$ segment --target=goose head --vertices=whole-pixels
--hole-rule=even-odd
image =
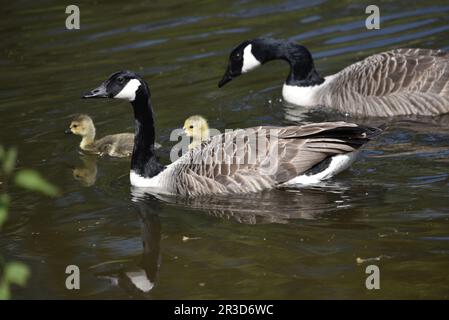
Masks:
[[[81,97],[86,99],[97,98],[108,98],[121,99],[129,101],[133,108],[134,116],[134,126],[135,130],[134,145],[131,160],[131,172],[139,177],[148,178],[154,177],[162,171],[165,167],[159,163],[155,154],[155,131],[154,118],[149,87],[143,78],[136,73],[131,71],[120,71],[113,74],[98,87],[85,94]]]
[[[240,75],[251,71],[271,60],[280,59],[288,62],[290,66],[290,72],[286,82],[288,84],[302,85],[300,84],[310,85],[321,84],[324,80],[318,74],[315,69],[313,59],[311,54],[306,47],[289,40],[282,40],[267,38],[258,38],[250,40],[245,40],[232,50],[229,56],[227,69],[222,79],[218,84],[218,87],[223,87],[224,85]]]
[[[245,40],[232,50],[229,56],[228,65],[227,69],[222,79],[217,86],[220,88],[230,81],[244,73],[248,72],[256,68],[262,64],[261,57],[257,57],[258,55],[258,43],[255,38],[255,40]]]
[[[193,148],[200,144],[209,138],[209,128],[208,123],[206,119],[199,115],[195,115],[186,119],[183,128],[185,133],[188,137],[192,137],[193,142],[189,145],[189,149]]]
[[[113,74],[105,81],[98,87],[84,94],[82,98],[88,99],[95,98],[108,98],[121,99],[133,102],[139,94],[141,92],[147,88],[146,84],[139,75],[134,72],[130,71],[120,71]]]

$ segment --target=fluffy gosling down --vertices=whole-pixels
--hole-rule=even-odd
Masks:
[[[192,141],[187,148],[191,149],[195,148],[203,142],[209,139],[209,128],[207,120],[203,117],[199,115],[195,115],[190,117],[185,120],[183,128],[187,136],[192,138]]]
[[[134,145],[134,133],[123,133],[108,135],[95,141],[96,131],[95,126],[91,117],[84,114],[82,114],[75,117],[72,121],[69,127],[65,132],[67,134],[74,134],[82,137],[79,147],[85,152],[102,155],[108,155],[112,157],[129,157],[132,153]],[[154,148],[158,148],[161,146],[156,143]]]

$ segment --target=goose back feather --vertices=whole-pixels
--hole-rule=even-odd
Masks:
[[[328,83],[319,94],[319,104],[336,108],[343,112],[373,116],[380,116],[385,117],[397,115],[435,115],[449,112],[449,53],[440,50],[422,49],[396,49],[371,56],[344,69],[332,77]]]
[[[256,192],[265,189],[273,188],[307,172],[327,159],[334,156],[353,152],[382,131],[378,129],[361,127],[354,124],[342,122],[330,122],[302,126],[276,127],[259,127],[242,129],[212,137],[209,141],[191,150],[178,160],[170,165],[156,177],[155,185],[165,193],[189,196],[224,193],[241,193]],[[243,144],[238,144],[239,137],[248,136],[254,133],[263,135],[265,145],[249,143],[247,138]],[[238,150],[237,145],[241,146],[242,150]],[[257,159],[254,162],[248,159]]]

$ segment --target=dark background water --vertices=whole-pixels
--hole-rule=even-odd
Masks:
[[[381,14],[381,30],[367,31],[364,26],[368,1],[189,1],[79,1],[82,29],[74,31],[65,30],[65,3],[58,1],[16,1],[2,4],[0,24],[1,36],[0,144],[19,148],[19,167],[35,168],[62,189],[62,197],[52,199],[15,189],[10,190],[13,198],[10,220],[0,233],[0,251],[6,258],[23,261],[31,267],[32,275],[26,289],[14,289],[14,298],[148,298],[152,299],[253,298],[286,299],[311,298],[449,298],[448,118],[394,119],[385,134],[365,148],[358,162],[323,188],[294,191],[270,191],[259,194],[189,200],[146,198],[138,204],[133,202],[128,179],[129,159],[96,158],[80,155],[77,149],[79,139],[62,134],[74,113],[88,113],[94,118],[99,136],[133,129],[131,106],[123,101],[81,101],[80,94],[96,86],[115,70],[128,69],[140,72],[150,84],[157,121],[158,141],[164,146],[160,156],[166,164],[172,143],[169,139],[171,130],[182,126],[184,119],[193,114],[201,114],[208,118],[211,126],[220,130],[264,124],[280,125],[339,119],[340,115],[302,112],[284,105],[281,100],[281,86],[288,72],[285,62],[273,62],[221,89],[216,86],[224,71],[229,50],[245,39],[261,36],[295,39],[310,49],[316,59],[315,64],[322,75],[332,74],[345,66],[373,53],[399,47],[449,48],[449,3],[445,1],[377,1]],[[111,281],[116,275],[143,266],[157,283],[148,295],[139,295],[122,282]],[[65,288],[65,267],[72,263],[81,268],[81,290],[72,292]],[[381,269],[381,290],[369,291],[365,288],[365,267],[373,262]],[[354,119],[349,116],[345,120],[378,125],[391,119]],[[380,261],[357,263],[357,258],[380,257]],[[74,179],[74,168],[85,180]]]

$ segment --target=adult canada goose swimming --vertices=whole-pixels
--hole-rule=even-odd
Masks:
[[[82,114],[75,117],[72,121],[69,127],[65,132],[67,134],[73,134],[81,136],[80,148],[85,151],[91,153],[103,155],[108,155],[114,157],[127,157],[132,154],[134,142],[134,133],[122,133],[109,135],[95,141],[96,129],[91,117],[84,114]],[[161,147],[157,143],[156,147]]]
[[[185,120],[183,128],[187,136],[192,138],[192,142],[189,145],[189,149],[192,149],[199,145],[204,141],[209,140],[209,128],[207,120],[203,117],[199,115],[195,115],[190,117]]]
[[[315,68],[312,56],[307,48],[292,41],[259,38],[251,40],[244,41],[231,52],[227,70],[218,86],[223,86],[237,76],[250,71],[267,62],[276,59],[286,60],[290,66],[290,72],[283,86],[282,94],[285,100],[292,104],[308,107],[323,106],[336,109],[342,112],[367,116],[379,116],[384,117],[400,115],[435,115],[449,112],[449,53],[440,50],[422,49],[396,49],[370,56],[345,68],[339,72],[324,78],[319,75]]]
[[[279,186],[301,183],[315,183],[329,178],[345,169],[354,161],[357,149],[379,134],[381,130],[376,128],[362,127],[352,123],[334,122],[284,127],[259,127],[236,130],[215,136],[202,144],[203,148],[194,148],[166,167],[157,160],[154,147],[155,133],[153,110],[148,85],[139,75],[130,71],[121,71],[113,74],[97,88],[85,94],[83,98],[115,98],[128,100],[133,108],[135,120],[135,138],[131,164],[130,181],[133,186],[149,188],[154,193],[194,196],[210,194],[254,192]],[[255,143],[251,136],[262,138]]]

